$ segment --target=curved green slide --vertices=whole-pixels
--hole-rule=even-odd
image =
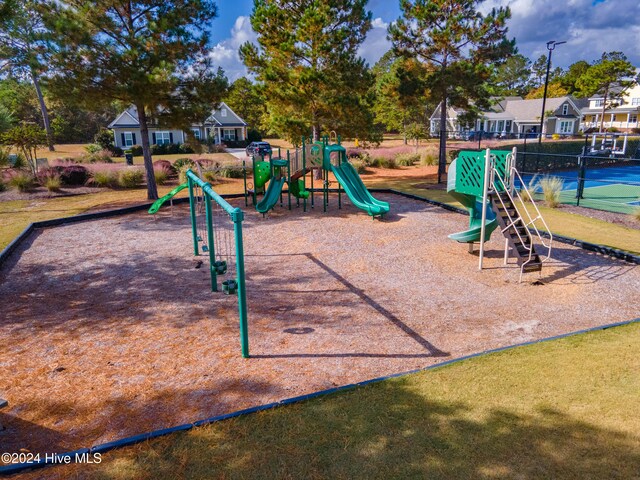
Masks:
[[[265,213],[272,209],[278,201],[285,181],[285,177],[271,179],[269,183],[266,191],[263,198],[256,206],[256,210],[261,213]]]
[[[464,206],[469,212],[470,217],[468,230],[449,235],[448,237],[456,241],[463,243],[479,242],[481,237],[482,219],[482,200],[473,195],[461,193],[455,190],[456,176],[456,159],[449,165],[447,184],[447,193]],[[487,214],[485,230],[485,241],[489,240],[492,232],[497,228],[498,224],[495,213],[489,205],[487,210]]]
[[[352,203],[357,207],[365,211],[373,217],[381,216],[389,212],[390,208],[388,203],[374,198],[367,189],[354,167],[348,162],[342,162],[340,166],[331,165],[331,169],[339,183],[341,184]]]
[[[188,182],[180,185],[172,190],[166,195],[155,201],[152,205],[148,211],[149,214],[155,214],[161,207],[164,203],[174,197],[178,193],[184,189],[188,187]]]

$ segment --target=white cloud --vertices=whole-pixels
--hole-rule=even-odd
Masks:
[[[490,0],[483,5],[484,13],[495,6],[510,6],[513,16],[508,22],[509,31],[508,36],[515,37],[520,52],[533,60],[547,54],[546,43],[551,40],[561,41],[566,40],[567,44],[558,46],[553,55],[553,65],[565,67],[581,59],[592,61],[598,59],[604,51],[621,51],[627,55],[630,61],[636,65],[640,65],[640,52],[636,47],[640,42],[640,26],[637,22],[640,12],[640,3],[636,0],[607,0],[595,2],[591,0],[571,0],[563,2],[556,0]]]
[[[239,47],[246,42],[255,42],[257,38],[256,34],[252,29],[249,16],[239,16],[236,20],[230,32],[231,36],[215,45],[210,52],[210,56],[216,67],[219,66],[223,68],[227,76],[231,82],[243,76],[249,76],[246,68],[240,59],[238,52]]]
[[[390,24],[384,21],[379,17],[372,20],[372,28],[368,33],[366,38],[358,50],[358,55],[362,57],[371,65],[372,65],[385,53],[391,48],[391,42],[387,40],[387,29]]]

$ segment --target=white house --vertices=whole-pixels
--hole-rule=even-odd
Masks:
[[[519,97],[506,97],[495,101],[494,106],[489,110],[481,113],[472,125],[461,124],[457,119],[463,112],[452,108],[448,109],[448,124],[449,136],[466,136],[470,130],[482,131],[484,135],[496,137],[523,137],[529,134],[537,134],[540,127],[540,119],[542,111],[542,99],[534,99],[526,100]],[[546,98],[545,111],[550,113],[546,116],[543,126],[543,134],[547,135],[556,134],[567,136],[577,134],[579,130],[582,116],[581,108],[586,105],[586,101],[569,96]],[[439,130],[440,106],[431,114],[431,135],[437,135]]]
[[[191,125],[191,133],[197,140],[206,141],[210,138],[217,144],[227,141],[242,141],[247,139],[247,123],[234,112],[226,103],[222,102],[218,109],[212,111],[211,115],[202,123]],[[108,127],[113,130],[115,146],[125,148],[141,144],[141,138],[140,127],[136,107],[132,106],[120,114]],[[188,133],[181,130],[154,126],[149,125],[149,144],[184,144],[188,137]]]

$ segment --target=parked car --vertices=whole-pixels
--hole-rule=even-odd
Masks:
[[[254,156],[258,157],[263,156],[271,156],[272,152],[272,148],[268,142],[251,142],[246,148],[246,152],[247,156]]]

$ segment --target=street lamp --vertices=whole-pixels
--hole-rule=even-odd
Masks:
[[[543,97],[541,117],[540,123],[539,134],[539,138],[538,143],[541,144],[542,137],[542,133],[544,121],[545,108],[547,92],[551,61],[552,52],[556,46],[567,43],[566,41],[562,41],[558,42],[554,40],[547,42],[546,46],[548,50],[548,59],[547,63],[546,74]],[[540,146],[537,151],[540,152]]]

